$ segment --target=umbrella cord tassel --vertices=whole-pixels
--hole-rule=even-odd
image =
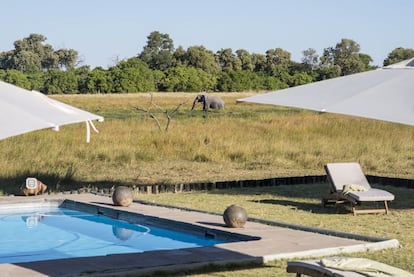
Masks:
[[[98,129],[97,129],[91,120],[87,121],[89,122],[92,128],[95,132],[95,133],[99,133]]]
[[[99,133],[99,132],[95,126],[92,121],[88,120],[87,122],[86,120],[86,132],[87,130],[86,138],[86,142],[89,143],[90,141],[90,128],[92,125],[92,129],[97,133]]]
[[[86,142],[89,143],[90,141],[90,126],[89,121],[85,121],[86,123],[86,133],[87,131],[86,136]]]

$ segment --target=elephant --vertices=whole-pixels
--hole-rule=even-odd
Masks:
[[[197,102],[198,103],[203,103],[203,111],[207,113],[208,109],[224,109],[224,107],[225,105],[223,100],[218,96],[212,96],[203,94],[199,94],[195,99],[191,110],[193,110]]]

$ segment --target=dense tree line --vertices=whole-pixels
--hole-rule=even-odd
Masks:
[[[202,46],[192,46],[185,49],[180,46],[176,48],[169,35],[154,31],[147,38],[147,43],[137,56],[121,61],[107,69],[101,67],[91,68],[87,65],[82,65],[77,51],[72,49],[62,49],[54,50],[52,46],[45,43],[46,38],[38,34],[32,34],[25,38],[14,43],[14,49],[0,53],[0,79],[24,88],[42,91],[47,94],[58,93],[116,93],[162,91],[175,92],[218,91],[227,92],[273,90],[295,86],[330,78],[356,73],[373,69],[371,65],[372,59],[368,54],[360,53],[360,45],[351,39],[343,39],[333,47],[325,48],[321,56],[312,48],[303,51],[303,59],[299,62],[292,61],[290,52],[280,48],[270,49],[263,54],[251,53],[243,49],[233,50],[229,48],[219,50],[215,53]],[[407,48],[395,48],[382,63],[388,65],[414,56],[414,50]]]

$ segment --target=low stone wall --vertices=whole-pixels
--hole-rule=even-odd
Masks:
[[[313,184],[326,182],[326,175],[316,175],[312,176],[282,177],[257,180],[248,180],[226,181],[219,182],[197,183],[172,185],[170,184],[146,185],[137,185],[134,189],[136,193],[150,194],[167,193],[167,192],[174,193],[194,191],[206,191],[218,189],[228,189],[248,187],[269,187],[283,185]],[[370,183],[400,187],[414,188],[414,180],[410,179],[392,178],[367,175],[367,178]]]
[[[207,191],[223,189],[230,189],[254,187],[269,187],[283,185],[295,185],[306,184],[327,183],[326,175],[314,175],[312,176],[282,177],[264,179],[252,180],[223,181],[217,182],[194,183],[184,184],[157,184],[147,185],[143,184],[131,186],[134,192],[140,194],[178,193],[182,192],[199,191]],[[379,176],[367,175],[368,181],[375,186],[375,184],[398,187],[402,187],[414,189],[414,179],[408,179],[384,177]],[[113,194],[114,187],[112,184],[105,187],[99,186],[89,186],[86,188],[82,188],[61,192],[70,194],[77,193],[85,193],[90,192],[109,195]]]
[[[379,176],[367,175],[367,178],[369,182],[373,184],[388,185],[398,187],[414,188],[414,179],[404,179],[400,178],[384,177]]]
[[[199,191],[206,191],[218,189],[228,189],[248,187],[266,187],[282,185],[302,184],[317,183],[324,182],[327,176],[304,176],[302,177],[289,177],[273,178],[257,180],[245,180],[229,181],[211,182],[201,183],[179,184],[175,185],[169,184],[147,185],[139,185],[135,186],[135,191],[138,193],[153,193],[155,194],[169,192],[176,193],[180,192]]]

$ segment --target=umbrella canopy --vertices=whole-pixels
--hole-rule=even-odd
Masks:
[[[87,122],[87,141],[89,141],[90,125],[95,129],[91,120],[96,120],[103,121],[103,117],[85,111],[52,99],[39,92],[26,90],[10,84],[0,81],[0,111],[2,115],[0,118],[0,139],[2,139],[37,130],[48,128],[52,128],[59,131],[59,126],[74,123],[83,122]]]
[[[340,77],[299,86],[259,95],[249,97],[237,100],[240,102],[245,102],[286,106],[308,109],[323,112],[327,112],[357,116],[393,122],[410,125],[414,125],[414,58],[402,62],[375,70]]]

